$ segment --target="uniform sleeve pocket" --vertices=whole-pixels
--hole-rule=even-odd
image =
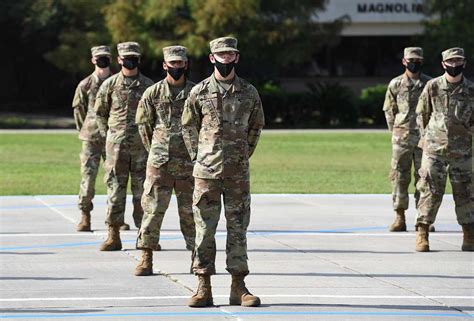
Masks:
[[[210,117],[213,121],[218,122],[219,118],[219,116],[217,108],[218,104],[218,100],[217,95],[209,95],[205,97],[201,100],[202,106],[202,113],[206,116]]]

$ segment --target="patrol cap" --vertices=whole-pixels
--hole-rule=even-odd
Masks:
[[[117,44],[117,49],[119,56],[140,56],[141,54],[140,45],[136,42],[125,42]]]
[[[212,40],[210,43],[210,47],[211,53],[215,53],[229,51],[240,52],[237,48],[237,44],[238,42],[236,38],[230,37],[223,37]]]
[[[100,46],[96,46],[91,48],[91,53],[92,57],[102,56],[107,55],[107,56],[111,56],[111,50],[109,46],[101,45]]]
[[[465,59],[464,51],[463,48],[458,47],[454,47],[446,50],[442,52],[442,57],[443,61],[454,58],[461,58]]]
[[[408,47],[404,49],[404,58],[407,59],[413,58],[418,59],[423,59],[423,49],[420,47]]]
[[[163,49],[164,61],[168,62],[169,61],[186,61],[188,60],[187,55],[187,50],[184,46],[174,45],[176,46],[172,46],[164,47]]]

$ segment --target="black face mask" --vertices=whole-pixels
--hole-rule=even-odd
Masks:
[[[178,81],[184,73],[185,71],[185,67],[177,68],[173,68],[169,66],[167,66],[167,72],[174,80]]]
[[[101,57],[97,58],[96,59],[96,65],[100,68],[106,68],[110,66],[110,59],[108,57],[104,56]]]
[[[406,66],[406,69],[413,73],[417,73],[421,70],[421,66],[422,66],[421,62],[408,62]]]
[[[445,69],[448,74],[453,77],[455,77],[462,73],[464,69],[464,64],[460,64],[462,65],[455,66],[451,66],[445,65]]]
[[[226,63],[220,63],[216,58],[215,63],[215,65],[221,76],[225,78],[226,77],[231,73],[235,66],[235,60],[229,63],[225,64]]]
[[[126,57],[121,60],[123,60],[122,65],[125,68],[129,70],[132,70],[138,67],[139,63],[139,58],[137,57]]]

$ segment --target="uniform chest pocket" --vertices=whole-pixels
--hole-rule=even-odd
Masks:
[[[397,103],[398,111],[401,113],[405,113],[409,111],[409,104],[410,94],[408,90],[404,89],[403,89],[399,91],[397,95]]]
[[[181,122],[182,116],[184,109],[184,105],[185,101],[183,98],[182,100],[174,101],[170,107],[170,119],[171,127],[181,130]]]
[[[434,98],[432,102],[433,110],[435,112],[446,115],[448,114],[447,97],[446,95],[441,95],[443,96],[438,96]]]
[[[92,111],[94,110],[94,106],[96,98],[98,92],[98,88],[92,88],[87,92],[88,98],[88,111]]]
[[[128,100],[132,103],[138,102],[143,94],[144,90],[142,87],[132,87],[127,90],[128,94]]]
[[[418,104],[419,96],[420,98],[423,88],[421,87],[415,87],[410,93],[409,99],[410,109],[411,112],[415,112],[417,104]]]
[[[156,99],[152,101],[155,108],[156,114],[157,124],[159,123],[164,125],[169,128],[171,121],[170,116],[171,112],[170,107],[171,109],[171,103],[167,100],[160,99]]]
[[[96,94],[97,96],[98,90],[99,88],[95,86],[92,86],[87,92],[87,94],[90,102],[92,99],[92,101],[95,100]]]
[[[468,122],[471,117],[473,105],[473,102],[468,100],[457,100],[454,106],[454,116],[459,122],[464,123],[468,123]]]
[[[235,117],[234,122],[236,125],[240,125],[245,127],[248,126],[249,122],[250,115],[252,111],[253,100],[248,98],[242,98],[244,99],[239,99],[238,103],[236,105]]]
[[[122,109],[126,107],[128,102],[129,94],[128,90],[120,87],[115,87],[111,96],[112,98],[112,102],[114,106],[119,109]]]

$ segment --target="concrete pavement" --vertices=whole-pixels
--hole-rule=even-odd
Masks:
[[[96,196],[92,233],[74,231],[79,216],[75,196],[0,196],[0,319],[32,320],[36,319],[121,320],[468,320],[474,319],[474,257],[472,253],[461,251],[462,233],[455,220],[454,205],[451,195],[446,195],[436,223],[437,232],[430,234],[431,253],[416,253],[414,226],[410,223],[409,232],[389,233],[386,228],[393,220],[389,195],[260,195],[252,197],[252,217],[248,235],[249,264],[251,273],[247,280],[248,288],[262,299],[262,308],[245,308],[228,305],[230,277],[225,270],[225,221],[222,215],[217,238],[217,275],[212,278],[215,307],[200,309],[187,308],[186,303],[197,283],[196,277],[189,274],[190,256],[179,230],[176,203],[174,197],[164,220],[161,241],[163,251],[154,253],[154,276],[136,277],[133,273],[141,253],[135,249],[136,230],[122,232],[123,250],[116,252],[101,252],[97,249],[106,236],[104,221],[106,196]],[[130,205],[125,218],[128,223],[133,223]],[[410,208],[407,219],[414,221],[415,211]]]

